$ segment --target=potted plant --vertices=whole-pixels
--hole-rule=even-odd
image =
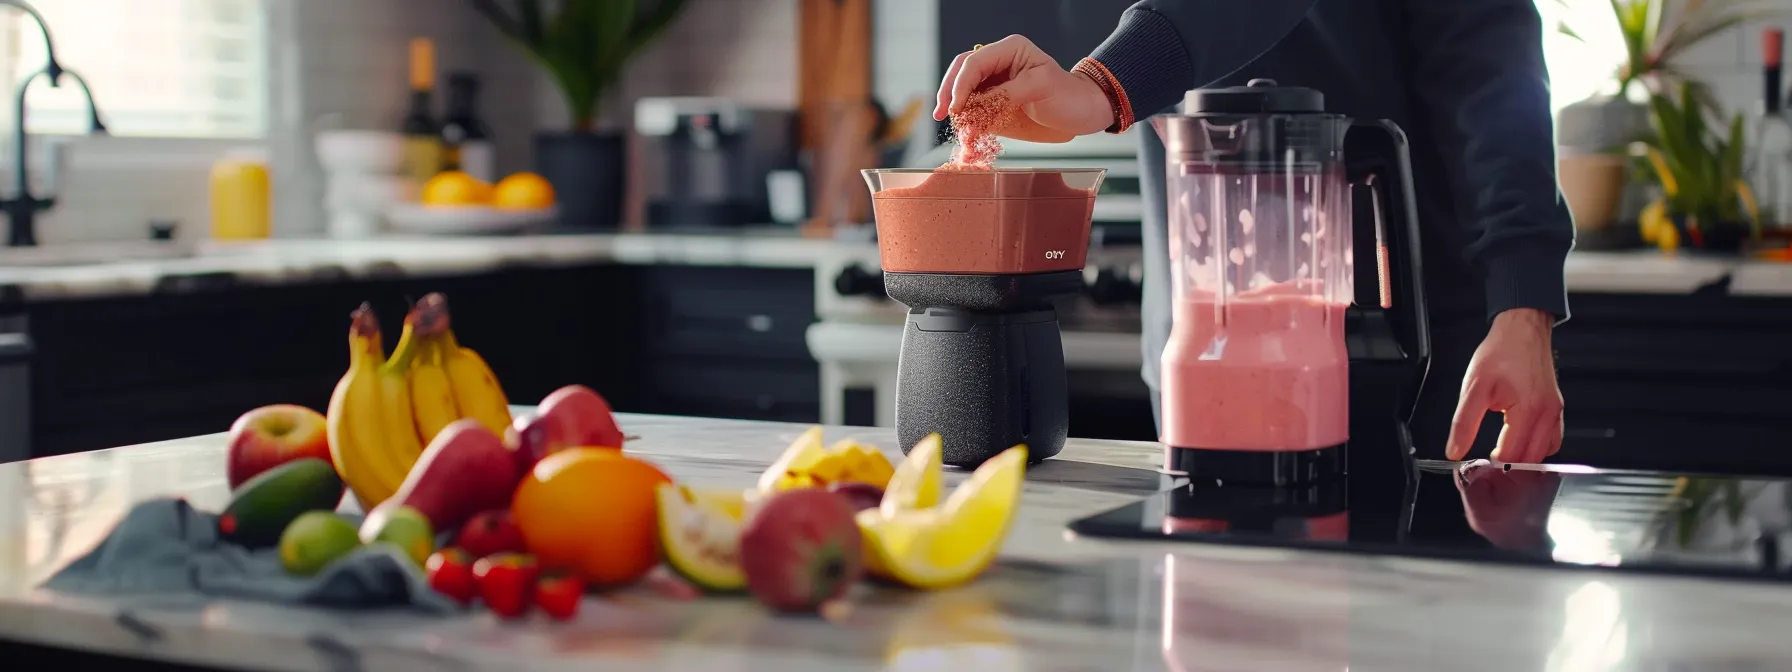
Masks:
[[[1706,121],[1706,108],[1698,102],[1692,85],[1682,83],[1678,100],[1665,95],[1652,95],[1650,101],[1650,121],[1655,138],[1641,144],[1640,156],[1660,187],[1661,196],[1644,209],[1639,221],[1643,238],[1668,251],[1682,246],[1729,254],[1739,253],[1750,240],[1759,238],[1759,215],[1753,195],[1743,177],[1744,134],[1742,114],[1732,116],[1726,129],[1712,129]]]
[[[1628,196],[1623,188],[1624,152],[1631,143],[1647,138],[1650,128],[1648,97],[1657,94],[1673,95],[1683,86],[1691,87],[1695,99],[1708,111],[1715,113],[1719,106],[1709,86],[1689,75],[1679,62],[1681,55],[1712,37],[1757,19],[1777,14],[1756,0],[1607,0],[1611,24],[1601,26],[1557,24],[1559,33],[1578,40],[1595,29],[1614,29],[1624,52],[1622,62],[1613,74],[1611,91],[1565,106],[1557,115],[1558,139],[1562,157],[1558,167],[1564,196],[1576,216],[1576,226],[1595,230],[1608,222],[1637,215],[1647,196],[1633,189]],[[1557,5],[1567,11],[1591,0],[1556,0]]]
[[[573,125],[569,131],[539,133],[535,140],[536,170],[553,185],[558,197],[562,224],[579,228],[615,228],[621,225],[627,143],[622,133],[599,131],[602,100],[619,82],[630,59],[664,31],[682,10],[686,0],[559,0],[554,4],[535,0],[470,0],[474,8],[548,74],[565,99]]]

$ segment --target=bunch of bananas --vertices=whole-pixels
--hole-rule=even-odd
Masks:
[[[495,375],[477,352],[459,345],[451,329],[445,296],[432,293],[416,304],[406,316],[402,334],[390,357],[386,355],[376,313],[365,302],[351,316],[349,369],[334,389],[327,413],[328,438],[337,470],[363,507],[370,509],[394,495],[427,445],[445,426],[462,418],[472,418],[501,437],[511,422],[508,402]]]

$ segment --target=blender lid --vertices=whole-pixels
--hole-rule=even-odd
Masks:
[[[1244,86],[1195,89],[1185,93],[1183,113],[1187,115],[1210,114],[1288,114],[1321,113],[1325,111],[1323,94],[1317,90],[1303,87],[1281,86],[1273,79],[1252,79]]]

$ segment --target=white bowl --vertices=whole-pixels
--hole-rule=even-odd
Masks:
[[[318,132],[315,141],[320,165],[328,172],[394,173],[403,167],[405,156],[404,137],[394,132],[354,130],[328,130]]]
[[[333,211],[364,211],[382,214],[395,205],[412,201],[416,193],[415,184],[409,179],[401,176],[389,175],[345,174],[339,173],[328,177],[326,189],[326,209]]]
[[[476,206],[445,207],[404,203],[387,210],[387,219],[392,229],[399,232],[437,235],[507,233],[523,230],[533,226],[550,222],[558,216],[558,207],[524,210],[515,210]]]

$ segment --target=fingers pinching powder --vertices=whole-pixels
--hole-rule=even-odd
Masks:
[[[939,168],[944,171],[981,171],[990,169],[1002,150],[1001,138],[996,134],[1007,125],[1017,110],[1010,102],[1006,92],[996,89],[973,93],[959,113],[952,116],[951,125],[958,142],[948,162]]]

